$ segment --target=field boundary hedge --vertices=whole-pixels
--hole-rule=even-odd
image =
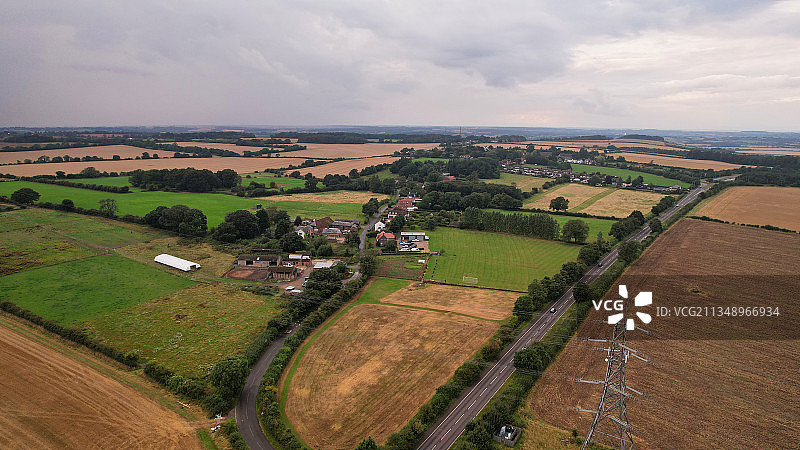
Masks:
[[[0,309],[8,313],[32,323],[63,338],[109,357],[131,368],[139,368],[138,354],[131,352],[125,353],[113,347],[103,343],[93,338],[82,330],[64,326],[40,316],[11,302],[4,301],[0,303]]]
[[[454,283],[444,282],[432,280],[424,280],[423,283],[426,283],[442,285],[480,289],[497,291],[501,291],[517,293],[525,294],[528,291],[514,290],[510,289],[489,287],[477,285],[460,284]],[[423,275],[424,278],[424,272]]]

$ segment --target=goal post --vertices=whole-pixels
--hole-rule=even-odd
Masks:
[[[478,282],[478,277],[464,276],[462,278],[462,283],[469,284],[477,284]]]

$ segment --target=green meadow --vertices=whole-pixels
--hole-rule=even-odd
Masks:
[[[107,254],[65,262],[51,266],[33,269],[0,277],[0,301],[8,301],[50,320],[68,326],[158,297],[166,295],[194,284],[192,280],[112,254]]]
[[[298,201],[272,201],[267,198],[244,198],[223,194],[150,191],[123,193],[113,193],[55,185],[29,182],[15,181],[0,183],[0,195],[10,196],[14,191],[27,186],[42,194],[40,200],[59,204],[63,199],[70,199],[78,206],[85,208],[97,208],[100,200],[112,198],[117,202],[119,215],[129,214],[142,216],[159,206],[172,206],[180,204],[199,209],[207,216],[209,227],[219,225],[227,213],[239,209],[252,209],[257,203],[267,207],[273,206],[287,211],[291,217],[299,216],[313,218],[327,216],[334,218],[353,218],[360,219],[362,215],[360,204]]]
[[[463,277],[476,277],[478,286],[524,291],[532,280],[556,274],[564,263],[576,260],[580,246],[554,241],[542,240],[505,234],[463,230],[441,227],[428,232],[430,251],[441,253],[430,257],[424,279],[457,284],[471,284],[464,282]]]
[[[632,170],[581,164],[571,163],[572,170],[577,173],[585,172],[588,173],[599,173],[619,177],[625,180],[629,176],[633,179],[639,176],[643,176],[643,183],[651,185],[669,187],[677,184],[683,187],[689,187],[689,184],[681,181],[647,173]]]

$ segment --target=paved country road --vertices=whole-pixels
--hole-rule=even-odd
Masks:
[[[515,353],[533,342],[541,339],[573,303],[572,284],[562,296],[552,303],[530,323],[494,364],[484,371],[480,379],[474,386],[463,393],[443,415],[423,436],[420,444],[417,448],[426,450],[449,449],[464,430],[466,423],[475,418],[511,375],[514,371],[513,358]],[[603,266],[595,265],[588,270],[579,281],[589,284],[594,281],[612,264],[617,260],[619,248],[615,247],[600,260]],[[662,222],[672,216],[681,208],[695,199],[702,192],[712,186],[703,182],[699,187],[695,188],[671,208],[663,212],[659,217]],[[646,225],[625,240],[642,242],[650,233],[650,227]],[[557,309],[555,315],[549,312],[551,308]]]
[[[274,341],[261,356],[251,370],[234,411],[237,426],[250,449],[257,450],[272,450],[273,448],[262,431],[258,418],[256,401],[259,387],[262,379],[271,361],[275,357],[287,338],[296,331],[297,327],[294,327],[285,335]],[[389,207],[385,204],[370,220],[363,228],[360,234],[359,250],[364,250],[366,246],[366,233],[379,219],[381,214]],[[345,281],[349,282],[361,276],[360,271],[356,268],[352,277]]]

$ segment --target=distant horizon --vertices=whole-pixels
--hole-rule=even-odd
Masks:
[[[800,128],[793,130],[723,129],[654,128],[624,127],[545,126],[499,125],[424,125],[420,124],[408,125],[371,125],[367,124],[309,125],[270,124],[258,125],[232,124],[148,124],[145,125],[0,125],[0,130],[26,130],[49,129],[75,130],[94,129],[98,130],[111,129],[130,129],[143,128],[148,129],[171,128],[180,128],[199,132],[207,130],[212,131],[237,131],[287,129],[295,131],[308,130],[322,130],[329,131],[357,129],[385,129],[410,128],[428,130],[415,132],[411,134],[422,134],[427,133],[431,130],[445,130],[452,132],[462,128],[466,131],[475,129],[480,130],[500,129],[519,130],[559,130],[586,131],[641,132],[646,135],[655,132],[680,133],[711,133],[796,134],[800,135]]]

